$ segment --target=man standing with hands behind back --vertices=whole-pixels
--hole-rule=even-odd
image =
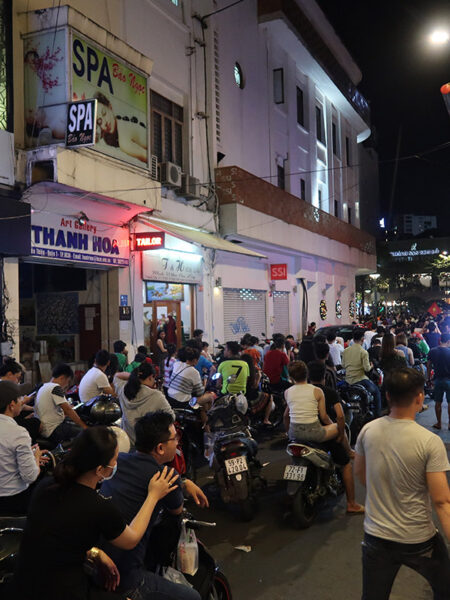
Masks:
[[[418,371],[407,368],[390,371],[385,380],[386,394],[391,410],[389,415],[370,422],[360,431],[355,448],[356,452],[354,467],[356,476],[366,487],[366,510],[364,524],[364,541],[362,545],[363,565],[363,589],[362,600],[388,600],[394,580],[401,566],[405,565],[422,575],[432,587],[435,600],[448,600],[450,596],[450,562],[445,542],[433,523],[431,502],[432,500],[446,537],[450,540],[450,492],[445,471],[450,470],[445,446],[440,438],[415,422],[415,416],[422,408],[424,397],[424,378]]]

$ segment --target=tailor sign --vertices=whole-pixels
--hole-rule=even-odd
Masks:
[[[31,214],[31,255],[47,259],[104,266],[126,267],[129,263],[129,241],[127,228],[111,227],[91,221],[80,223],[76,217],[63,216],[45,212],[36,212]]]
[[[133,242],[134,240],[133,249],[136,250],[141,251],[158,249],[165,247],[165,232],[148,232],[146,233],[137,233],[133,235]]]

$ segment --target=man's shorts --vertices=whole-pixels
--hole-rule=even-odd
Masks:
[[[437,378],[434,382],[434,389],[433,398],[436,403],[442,403],[444,394],[446,394],[447,402],[450,406],[450,379],[442,378]]]
[[[324,449],[330,452],[333,460],[336,465],[340,466],[344,466],[349,463],[350,459],[345,449],[342,444],[338,442],[334,439],[324,442],[323,445]]]

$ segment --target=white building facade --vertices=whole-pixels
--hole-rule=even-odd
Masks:
[[[14,309],[22,359],[42,341],[57,349],[52,358],[82,363],[96,346],[112,348],[113,340],[122,339],[130,346],[130,355],[141,343],[153,344],[158,323],[175,315],[177,344],[196,327],[204,329],[207,340],[237,339],[248,329],[258,336],[279,331],[300,336],[307,320],[327,324],[350,320],[355,300],[354,275],[375,270],[374,240],[360,231],[357,144],[371,132],[366,106],[356,87],[361,73],[314,2],[292,1],[288,15],[275,3],[250,0],[220,12],[227,3],[206,1],[175,3],[168,0],[70,0],[62,7],[52,8],[47,0],[14,1],[14,78],[16,180],[23,188],[23,200],[32,206],[32,255],[18,261],[9,279],[19,301]],[[97,98],[97,144],[87,148],[67,149],[64,139],[68,101]],[[144,252],[135,248],[135,233],[165,233],[165,247]],[[315,39],[302,42],[304,24]],[[55,315],[71,322],[62,327]],[[315,42],[319,57],[310,50]]]

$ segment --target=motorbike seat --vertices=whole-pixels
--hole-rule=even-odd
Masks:
[[[7,529],[11,528],[18,529],[24,529],[26,523],[27,517],[24,515],[17,516],[7,515],[0,515],[0,531],[3,529]]]

